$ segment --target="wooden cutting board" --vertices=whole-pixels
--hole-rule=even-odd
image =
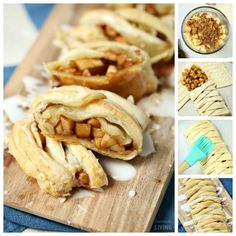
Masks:
[[[104,192],[94,192],[88,197],[81,199],[77,199],[69,198],[66,202],[62,203],[57,199],[42,192],[39,188],[35,180],[26,176],[12,156],[5,151],[4,156],[4,204],[11,207],[52,220],[90,231],[107,232],[142,232],[149,231],[151,227],[173,172],[174,164],[174,139],[173,118],[159,117],[153,117],[154,121],[158,122],[160,129],[153,132],[153,138],[155,142],[156,153],[152,154],[145,158],[139,156],[130,162],[137,169],[137,175],[132,180],[124,182],[120,182],[109,179],[109,186],[104,188]],[[55,30],[59,26],[63,23],[67,23],[72,24],[77,22],[81,13],[89,8],[98,7],[94,5],[57,5],[53,10],[32,47],[25,58],[15,72],[5,88],[5,97],[24,93],[22,80],[24,76],[29,75],[39,78],[43,77],[34,66],[55,59],[58,54],[58,49],[52,46],[52,42]],[[128,196],[130,190],[136,191],[136,195],[133,197]]]
[[[220,195],[220,197],[225,198],[227,204],[222,205],[223,207],[223,208],[228,215],[232,217],[232,199],[224,187],[219,179],[215,178],[216,179],[212,179],[216,187],[222,187],[222,191]],[[181,204],[185,203],[185,201],[179,201],[178,204],[178,217],[184,227],[187,233],[188,232],[195,232],[194,228],[184,225],[184,222],[187,222],[192,220],[191,215],[181,209]],[[179,179],[179,187],[178,185],[179,196],[185,193],[182,192],[184,191],[179,190],[181,189],[180,186],[182,182],[182,179]],[[232,229],[231,230],[232,232]]]

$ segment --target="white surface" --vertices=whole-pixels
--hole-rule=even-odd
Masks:
[[[130,180],[135,177],[136,173],[136,170],[134,166],[128,162],[126,161],[115,159],[105,157],[101,157],[99,161],[102,166],[107,174],[108,175],[113,179],[119,181],[126,181]]]
[[[233,111],[233,95],[232,86],[230,86],[226,87],[217,89],[220,93],[222,97],[223,97],[226,104],[232,115]],[[195,107],[194,106],[193,102],[190,100],[179,110],[179,116],[200,116]],[[225,63],[226,67],[231,75],[232,75],[232,63]],[[179,69],[184,66],[190,64],[190,65],[193,63],[185,62],[179,62]]]
[[[180,44],[182,48],[189,58],[219,58],[232,57],[232,27],[232,18],[233,20],[232,10],[233,8],[231,4],[209,4],[211,5],[203,4],[193,4],[189,3],[191,4],[179,4],[178,21],[179,21],[178,26],[179,24],[178,31],[178,39],[180,40]],[[216,8],[223,12],[228,19],[228,20],[230,24],[230,33],[229,38],[225,46],[220,50],[218,52],[207,55],[196,53],[187,47],[184,42],[181,35],[181,26],[184,19],[187,14],[193,9],[200,6],[211,6]]]
[[[148,96],[143,98],[139,101],[138,100],[137,106],[141,108],[147,115],[156,115],[162,117],[174,117],[174,103],[175,99],[174,90],[169,88],[166,88],[162,90],[161,93],[154,93]]]
[[[187,154],[190,146],[186,143],[185,139],[183,133],[184,135],[185,130],[198,121],[185,121],[181,120],[183,121],[179,121],[178,144],[178,164],[180,165],[184,160],[184,158]],[[223,140],[228,147],[231,153],[232,153],[232,121],[228,120],[223,120],[225,121],[219,120],[213,120],[215,121],[211,121],[216,127],[221,135],[222,140]],[[200,164],[196,163],[195,165],[191,167],[186,171],[182,174],[203,174],[203,173],[200,168]]]
[[[33,42],[37,35],[37,31],[31,21],[23,5],[17,4],[5,4],[4,7],[4,66],[8,66],[15,65],[19,64],[28,50],[31,46]]]

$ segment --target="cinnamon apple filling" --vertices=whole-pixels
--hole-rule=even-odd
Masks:
[[[117,32],[111,27],[107,25],[102,25],[101,28],[103,32],[110,40],[115,41],[122,43],[128,44],[128,41],[121,35]]]
[[[82,122],[76,122],[69,119],[63,116],[61,116],[59,121],[54,128],[56,134],[65,135],[74,135],[79,138],[85,139],[89,139],[94,144],[96,148],[101,149],[109,149],[116,152],[123,152],[127,150],[132,150],[133,148],[132,139],[126,136],[121,128],[115,125],[110,123],[102,118],[91,118]]]
[[[160,17],[160,15],[157,11],[156,6],[155,8],[155,4],[145,4],[144,6],[144,10],[148,13],[155,16]]]
[[[59,72],[62,72],[72,74],[76,76],[88,76],[86,77],[93,76],[104,75],[109,76],[117,72],[130,67],[141,62],[141,58],[137,57],[138,58],[134,60],[129,57],[125,52],[120,52],[106,51],[103,57],[101,58],[83,58],[75,60],[71,60],[67,65],[61,65],[56,68]]]
[[[87,173],[83,170],[81,170],[77,172],[76,171],[75,176],[76,180],[80,187],[81,186],[88,187],[89,185],[89,177]]]

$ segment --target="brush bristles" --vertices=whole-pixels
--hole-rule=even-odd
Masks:
[[[207,155],[209,155],[213,150],[214,146],[213,142],[206,137],[206,136],[203,135],[201,136],[195,141],[193,145],[200,149],[203,152]]]

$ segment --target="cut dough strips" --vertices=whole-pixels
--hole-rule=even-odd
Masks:
[[[183,182],[184,186],[183,187],[183,191],[187,198],[187,203],[190,208],[190,212],[195,230],[198,232],[230,232],[230,228],[227,222],[227,218],[222,206],[220,197],[216,193],[217,189],[212,179],[184,179]]]
[[[225,103],[223,98],[217,90],[216,87],[215,83],[211,82],[212,81],[207,81],[206,83],[190,92],[190,98],[193,102],[196,108],[200,115],[207,116],[221,116],[230,115],[230,112],[227,107]]]
[[[179,110],[185,105],[188,100],[190,100],[189,92],[186,87],[179,82],[178,87],[178,110]]]
[[[231,154],[227,146],[222,140],[219,133],[215,127],[211,122],[207,121],[199,121],[186,130],[184,134],[186,139],[187,143],[191,144],[195,142],[201,135],[205,135],[208,138],[215,144],[215,148],[214,149],[206,159],[200,162],[204,174],[232,174],[233,163]]]

